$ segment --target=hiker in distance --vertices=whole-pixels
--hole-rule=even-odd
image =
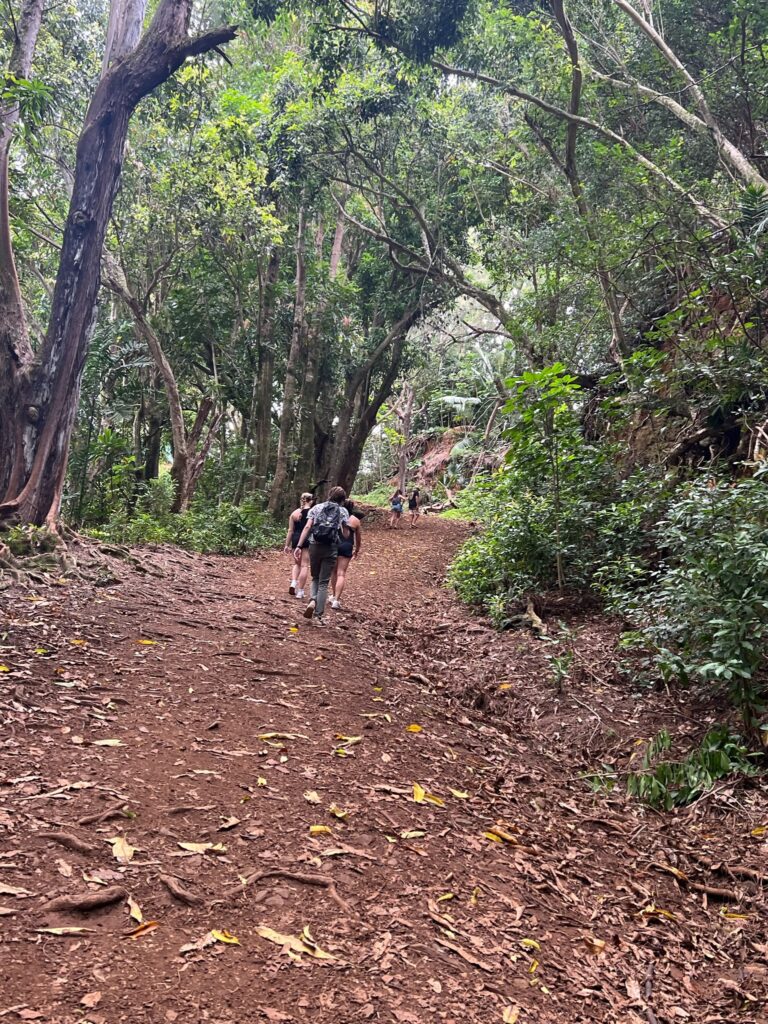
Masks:
[[[301,557],[298,561],[294,556],[303,530],[307,520],[308,513],[314,502],[313,493],[308,491],[301,494],[299,507],[289,514],[288,527],[284,548],[284,552],[291,555],[291,580],[288,593],[300,599],[305,596],[305,587],[310,568],[308,546],[308,540],[301,549]]]
[[[307,520],[293,555],[297,563],[301,560],[302,545],[309,540],[309,555],[312,580],[310,601],[303,614],[317,626],[325,625],[323,618],[326,602],[329,582],[337,561],[339,541],[349,538],[349,513],[342,505],[347,496],[343,488],[336,486],[331,489],[327,501],[318,504],[309,509]]]
[[[390,529],[397,528],[403,511],[403,504],[406,499],[405,493],[398,487],[390,499],[391,512],[388,526]]]
[[[420,512],[420,492],[419,488],[414,488],[408,500],[409,513],[410,517],[410,527],[415,529]]]

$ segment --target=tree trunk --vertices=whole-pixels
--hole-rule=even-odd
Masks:
[[[298,374],[304,329],[304,322],[306,295],[305,231],[306,227],[306,213],[303,204],[299,210],[296,245],[295,301],[291,343],[286,366],[275,473],[269,503],[269,511],[276,514],[284,511],[289,484],[288,462],[289,452],[293,439],[296,416],[295,406],[298,388]]]
[[[0,425],[0,519],[54,526],[58,516],[83,369],[94,324],[104,238],[119,181],[130,117],[141,99],[166,80],[191,56],[206,52],[234,38],[234,27],[219,28],[192,39],[188,34],[192,0],[162,0],[150,26],[134,51],[112,65],[95,88],[78,142],[72,195],[63,238],[48,330],[39,352],[18,360],[7,345],[0,349],[0,406],[10,410]]]
[[[275,249],[271,255],[266,274],[262,308],[260,312],[259,351],[259,364],[254,396],[254,424],[252,430],[252,441],[254,449],[253,474],[253,487],[258,490],[265,490],[270,461],[272,428],[273,387],[275,358],[274,343],[274,333],[277,291],[281,257],[280,251]]]

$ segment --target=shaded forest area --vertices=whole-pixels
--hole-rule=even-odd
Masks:
[[[760,0],[582,0],[536,3],[493,0],[260,1],[194,9],[190,0],[163,0],[148,13],[140,0],[46,7],[42,0],[25,0],[2,11],[5,71],[0,139],[0,560],[13,570],[26,555],[45,567],[57,537],[71,527],[106,541],[165,542],[232,554],[270,544],[300,491],[334,482],[380,501],[395,483],[415,483],[481,527],[454,560],[449,576],[460,597],[506,630],[531,608],[568,608],[595,599],[622,624],[622,662],[643,686],[696,686],[725,697],[722,723],[674,768],[655,771],[669,744],[661,733],[649,746],[638,794],[664,806],[688,801],[724,774],[754,775],[767,735],[764,668],[768,629],[766,313],[768,257],[768,12]],[[574,666],[568,628],[550,629],[553,679],[566,679]]]

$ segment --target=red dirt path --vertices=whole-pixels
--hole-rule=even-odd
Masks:
[[[642,695],[594,669],[610,657],[614,632],[599,620],[585,622],[592,667],[561,694],[553,689],[544,645],[525,632],[498,636],[460,607],[440,583],[448,560],[464,533],[457,525],[429,519],[416,531],[369,531],[364,559],[352,566],[345,609],[324,632],[304,622],[287,591],[284,557],[213,559],[168,550],[145,554],[150,575],[125,567],[121,584],[98,589],[81,583],[4,591],[7,632],[0,642],[0,714],[0,1019],[91,1024],[298,1021],[316,1024],[474,1022],[655,1024],[766,1021],[765,901],[757,879],[726,874],[729,867],[765,870],[765,791],[727,788],[676,815],[657,815],[616,794],[590,794],[579,773],[609,756],[626,759],[659,715],[671,714],[683,731],[696,728],[674,697]],[[122,885],[155,927],[132,939],[127,899],[88,913],[42,910],[46,900]],[[256,933],[260,925],[298,937],[304,927],[333,961],[288,951]],[[159,876],[172,875],[203,902],[190,908],[172,897]],[[225,929],[240,940],[180,953],[213,929]],[[130,863],[119,863],[108,840],[120,837],[136,848]],[[270,876],[242,888],[249,873],[282,870],[308,879]],[[178,843],[222,843],[226,850],[196,854]],[[76,837],[80,851],[45,835],[53,831]],[[76,935],[53,935],[39,928],[87,927]],[[414,782],[438,800],[414,801]],[[81,823],[112,807],[118,817]],[[342,821],[327,810],[332,803],[348,814]]]

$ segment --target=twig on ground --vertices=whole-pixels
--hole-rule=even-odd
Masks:
[[[242,883],[223,892],[224,900],[243,892],[248,886],[252,886],[261,881],[271,878],[281,878],[285,880],[298,882],[304,884],[326,888],[331,898],[346,913],[351,913],[352,909],[339,895],[332,879],[322,874],[304,874],[281,869],[274,869],[266,871],[255,872],[247,876]]]
[[[125,801],[112,805],[103,811],[84,816],[78,820],[77,824],[83,826],[101,823],[109,820],[114,817],[121,817],[126,816],[125,811]]]

